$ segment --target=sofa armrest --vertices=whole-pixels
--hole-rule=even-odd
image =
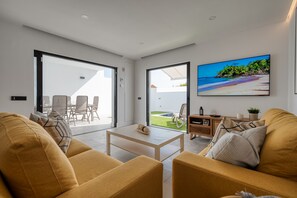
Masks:
[[[173,160],[173,198],[192,197],[220,197],[229,195],[233,195],[237,192],[242,191],[248,191],[258,196],[261,195],[276,195],[282,197],[292,197],[297,195],[297,182],[274,176],[241,167],[215,160],[191,153],[187,152],[184,152]]]
[[[58,196],[58,198],[79,198],[83,197],[92,198],[98,197],[103,198],[111,197],[116,198],[120,197],[123,198],[152,198],[150,197],[158,198],[162,198],[163,164],[157,161],[144,156],[140,156],[103,174],[93,179]]]

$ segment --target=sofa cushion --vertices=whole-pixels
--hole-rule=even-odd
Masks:
[[[30,115],[29,119],[35,122],[40,124],[40,121],[41,117],[47,118],[47,116],[40,112],[36,111],[36,112],[30,114]]]
[[[268,127],[267,130],[266,140],[265,141],[260,154],[261,161],[256,170],[263,172],[273,175],[282,177],[297,181],[297,117],[290,113],[280,109],[271,109],[265,113],[262,119],[265,119],[265,122]]]
[[[266,132],[266,125],[261,127],[253,128],[247,130],[240,133],[234,132],[225,133],[213,147],[209,151],[206,156],[207,157],[218,160],[237,165],[244,167],[251,167],[253,168],[258,165],[260,160],[259,156],[259,152],[264,141]]]
[[[265,124],[265,120],[258,120],[256,121],[240,122],[238,125],[243,129],[245,130],[258,127],[266,125]]]
[[[79,184],[82,184],[106,172],[124,163],[112,158],[107,155],[94,150],[89,150],[69,158],[69,160],[72,165],[76,175]]]
[[[72,138],[71,142],[67,151],[66,155],[68,158],[78,154],[92,149],[92,148],[88,146],[80,141],[74,138]]]
[[[232,131],[243,131],[249,129],[258,127],[266,125],[265,124],[265,120],[254,121],[242,122],[238,123],[234,121],[230,118],[226,117],[224,117],[217,127],[214,137],[213,137],[211,145],[215,144],[225,133]]]
[[[49,114],[48,118],[42,117],[41,118],[39,121],[42,127],[48,132],[58,145],[64,153],[67,153],[72,137],[72,133],[70,128],[67,122],[60,114],[55,111],[53,111]]]
[[[60,149],[51,137],[41,126],[36,123],[31,121],[24,117],[19,115],[7,113],[0,113],[0,169],[14,197],[36,197],[41,198],[54,197],[78,185],[73,169],[69,161],[65,155]]]
[[[219,124],[217,128],[214,136],[211,142],[211,146],[210,148],[226,133],[232,131],[243,131],[244,129],[239,126],[238,123],[237,123],[231,119],[227,117],[223,117],[222,121]]]

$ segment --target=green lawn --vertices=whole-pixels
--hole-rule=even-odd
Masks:
[[[182,131],[186,131],[186,125],[182,126],[184,127],[178,128],[176,127],[176,123],[174,122],[172,122],[172,118],[171,117],[167,117],[159,116],[160,114],[169,113],[167,112],[160,112],[154,111],[156,112],[151,112],[150,121],[152,126],[158,126],[172,129]]]
[[[167,113],[169,112],[158,111],[154,111],[150,113],[152,114],[150,115],[158,115]]]

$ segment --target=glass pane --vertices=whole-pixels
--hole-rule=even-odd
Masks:
[[[179,65],[181,66],[168,67],[160,69],[151,70],[149,73],[149,94],[150,98],[149,99],[150,125],[171,129],[175,130],[186,131],[186,119],[187,115],[186,110],[187,86],[186,81],[187,83],[187,65]]]
[[[43,55],[43,112],[48,114],[51,110],[62,111],[58,113],[65,115],[63,116],[67,119],[73,131],[82,131],[80,127],[84,127],[83,132],[98,130],[113,127],[114,89],[114,79],[115,73],[114,69],[93,64],[86,63],[78,61],[70,60],[47,55]],[[62,106],[67,106],[66,110]]]

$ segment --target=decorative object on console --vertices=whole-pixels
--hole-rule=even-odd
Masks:
[[[212,114],[208,116],[212,117],[221,117],[221,115],[215,114]]]
[[[148,135],[150,134],[150,130],[147,126],[140,124],[138,124],[137,131],[138,132],[143,134]]]
[[[204,115],[204,111],[202,107],[202,105],[199,110],[199,115]]]
[[[260,110],[256,108],[252,108],[252,107],[248,109],[249,115],[249,120],[251,121],[258,120],[258,115],[260,111]]]

